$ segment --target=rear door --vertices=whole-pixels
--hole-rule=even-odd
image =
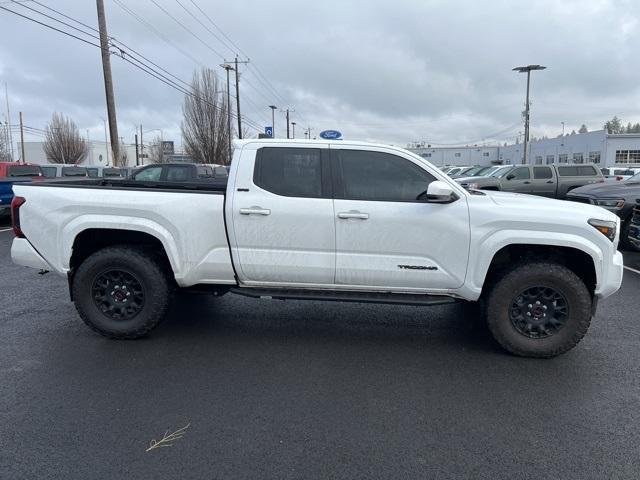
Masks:
[[[469,216],[465,195],[448,204],[425,203],[416,198],[437,178],[418,160],[387,151],[383,148],[363,150],[332,145],[332,171],[334,175],[336,247],[336,284],[352,289],[395,291],[425,291],[460,287],[464,283],[469,247]]]
[[[508,192],[526,193],[528,194],[532,192],[531,181],[531,174],[530,167],[526,166],[520,166],[522,167],[517,167],[510,171],[506,176],[501,179],[501,190]]]
[[[554,198],[556,193],[557,179],[555,175],[555,171],[549,166],[533,166],[533,177],[531,193],[536,195]]]
[[[329,166],[328,145],[311,144],[293,148],[288,146],[266,146],[252,151],[250,144],[243,149],[239,159],[235,179],[231,210],[226,217],[232,219],[231,242],[240,281],[248,285],[309,287],[333,285],[335,273],[335,225]]]

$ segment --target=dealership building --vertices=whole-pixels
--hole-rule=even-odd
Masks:
[[[534,164],[591,163],[599,164],[603,167],[640,167],[640,134],[609,134],[602,130],[579,134],[575,134],[554,138],[534,140],[529,143],[528,163]],[[524,156],[524,144],[512,144],[504,146],[431,147],[427,145],[409,149],[436,165],[476,165],[521,164]]]

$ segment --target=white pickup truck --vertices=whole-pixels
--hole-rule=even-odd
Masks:
[[[598,301],[620,289],[624,265],[618,249],[620,218],[600,207],[504,192],[467,191],[422,158],[397,147],[343,141],[251,140],[237,142],[228,180],[217,183],[174,183],[105,179],[16,185],[12,209],[16,237],[11,248],[14,263],[68,276],[71,297],[82,319],[97,332],[112,338],[136,338],[147,334],[163,319],[173,292],[179,289],[209,291],[218,295],[228,292],[260,298],[331,300],[425,305],[481,300],[490,330],[504,349],[521,356],[550,357],[570,350],[585,335]]]

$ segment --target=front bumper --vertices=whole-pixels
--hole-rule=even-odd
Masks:
[[[596,288],[595,295],[600,299],[606,298],[616,292],[621,287],[624,269],[624,265],[622,253],[620,251],[616,251],[612,258],[611,263],[603,265],[602,276]]]
[[[52,270],[52,268],[32,246],[25,238],[14,238],[11,249],[11,256],[13,263],[19,265],[37,269],[40,270]]]

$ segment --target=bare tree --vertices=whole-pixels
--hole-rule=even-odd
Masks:
[[[228,108],[226,95],[221,95],[220,83],[216,74],[213,70],[204,68],[199,71],[194,72],[191,88],[191,93],[185,96],[183,107],[183,113],[184,119],[181,126],[185,151],[190,156],[198,162],[205,163],[229,164],[229,130],[227,120],[227,114]]]
[[[148,158],[150,163],[164,163],[164,157],[162,149],[162,140],[160,136],[155,136],[151,144],[148,148],[149,150],[148,154]]]
[[[48,161],[52,163],[79,164],[83,162],[87,157],[89,148],[86,141],[81,137],[78,128],[74,122],[69,118],[57,112],[52,115],[52,119],[45,129],[45,139],[43,147]]]
[[[0,161],[5,162],[12,162],[11,150],[11,146],[9,142],[9,135],[8,131],[10,127],[5,124],[4,130],[0,135]]]

